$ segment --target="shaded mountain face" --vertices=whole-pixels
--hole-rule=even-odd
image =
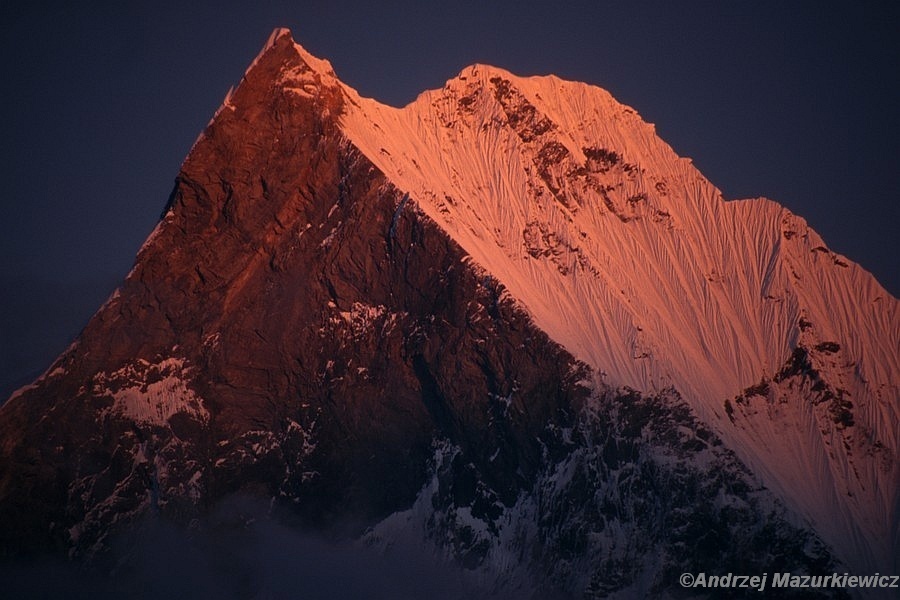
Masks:
[[[198,535],[217,505],[237,495],[260,498],[293,526],[389,550],[402,544],[467,570],[483,592],[603,596],[666,595],[684,571],[828,573],[843,562],[865,569],[889,565],[897,545],[897,302],[858,267],[829,252],[801,220],[768,201],[728,203],[631,111],[595,88],[548,78],[523,79],[479,64],[402,110],[379,105],[340,83],[327,63],[310,56],[279,29],[190,151],[158,227],[140,250],[134,269],[77,340],[38,381],[16,393],[0,410],[0,555],[10,559],[55,552],[105,565],[112,537],[151,517],[182,525]]]
[[[58,525],[50,534],[56,543],[91,547],[111,521],[138,509],[162,510],[187,520],[228,492],[251,489],[294,500],[305,523],[326,525],[338,518],[367,522],[409,505],[420,488],[434,437],[449,436],[483,457],[494,456],[496,486],[506,498],[515,498],[522,479],[533,474],[542,455],[536,437],[548,423],[576,411],[586,393],[576,382],[588,371],[531,325],[494,279],[470,265],[461,249],[426,218],[344,139],[327,113],[340,113],[340,96],[301,100],[271,87],[282,68],[305,68],[288,46],[270,51],[232,98],[243,109],[222,114],[195,147],[180,174],[164,220],[142,252],[134,270],[41,385],[14,399],[6,409],[7,442],[26,432],[29,438],[13,448],[3,487],[10,524],[32,516]],[[40,515],[27,499],[49,497],[46,515]],[[517,412],[508,420],[491,414],[501,406]],[[502,449],[494,438],[509,427]],[[22,532],[9,530],[16,542]]]

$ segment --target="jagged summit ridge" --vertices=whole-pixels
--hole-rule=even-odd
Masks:
[[[705,307],[676,325],[690,336],[686,341],[673,337],[671,319],[655,319],[668,329],[654,334],[689,349],[713,341],[721,346],[688,355],[690,368],[710,364],[697,391],[717,399],[777,368],[789,354],[799,334],[799,305],[776,310],[748,306],[775,287],[798,288],[778,269],[782,242],[791,241],[825,260],[811,261],[813,269],[844,268],[871,302],[897,302],[853,263],[830,252],[805,222],[771,201],[724,202],[719,191],[685,159],[679,158],[631,108],[619,104],[603,89],[550,76],[521,78],[499,68],[478,64],[465,68],[442,89],[424,92],[417,100],[400,110],[360,97],[350,86],[339,84],[348,101],[341,116],[344,133],[462,243],[483,266],[512,281],[524,255],[499,256],[495,246],[525,248],[525,254],[541,253],[525,233],[541,212],[547,233],[567,249],[552,260],[563,276],[577,277],[578,269],[602,271],[602,265],[631,250],[639,256],[624,256],[639,268],[646,253],[661,269],[640,268],[635,274],[607,272],[604,289],[621,288],[597,305],[622,304],[622,296],[645,294],[646,282],[665,281],[673,269],[680,269],[678,286],[709,294],[710,285],[740,272],[753,288],[751,298],[713,298],[678,304]],[[618,383],[651,390],[672,384],[671,368],[638,368],[627,355],[597,355],[596,345],[545,313],[558,312],[554,306],[542,311],[539,299],[525,293],[516,295],[578,354],[603,368]],[[847,319],[833,319],[845,338],[863,337],[849,342],[859,354],[875,334],[897,335],[890,309],[873,316],[879,321],[874,327],[866,320],[847,328]],[[609,239],[591,255],[576,243],[592,227]],[[680,239],[668,244],[642,240],[649,221]],[[446,199],[460,196],[479,198],[480,204],[451,211]],[[617,334],[609,348],[627,347],[636,330],[634,324]],[[495,237],[482,250],[472,231],[485,226]],[[871,366],[898,367],[896,357],[889,352]],[[620,309],[633,321],[638,313],[647,314],[646,306]],[[744,314],[718,314],[725,303],[739,308]],[[533,200],[534,193],[558,203],[548,208]],[[671,309],[654,306],[650,313],[663,318]],[[308,53],[295,43],[292,47],[309,63]],[[290,39],[287,30],[277,30],[272,37]],[[860,324],[866,329],[861,336],[851,335]],[[597,333],[597,326],[577,330]],[[509,163],[497,168],[498,156]],[[603,216],[613,214],[612,225]]]
[[[488,272],[499,279],[546,333],[603,374],[606,382],[651,392],[674,386],[770,485],[836,540],[858,540],[851,543],[884,556],[895,542],[897,511],[892,483],[897,481],[900,320],[897,301],[857,264],[831,251],[805,221],[769,199],[725,201],[720,191],[657,136],[654,127],[600,88],[551,76],[519,77],[496,67],[472,64],[438,90],[426,91],[403,109],[383,105],[330,78],[344,99],[339,119],[343,134]],[[772,427],[758,424],[758,410],[744,422],[731,419],[725,404],[743,390],[777,376],[800,343],[812,348],[825,343],[839,346],[841,366],[822,370],[853,406],[854,429],[836,429],[836,423],[809,413],[795,431],[777,433],[805,438],[786,458],[771,451]],[[859,468],[866,454],[875,454],[887,470]],[[809,486],[799,490],[795,482],[810,478]],[[812,411],[799,402],[795,411]]]

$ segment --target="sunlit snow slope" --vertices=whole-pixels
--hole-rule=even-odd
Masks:
[[[607,383],[647,391],[673,386],[760,476],[813,524],[852,564],[895,567],[898,553],[898,437],[900,418],[900,323],[897,302],[870,274],[846,258],[831,252],[803,219],[766,199],[726,202],[718,190],[656,135],[653,126],[599,88],[550,76],[522,78],[492,66],[471,65],[440,89],[426,92],[401,110],[364,98],[337,80],[330,66],[295,46],[312,71],[284,73],[282,84],[299,94],[315,95],[321,87],[341,86],[345,100],[341,123],[348,138],[483,267],[501,281],[549,336],[599,371]],[[806,362],[796,362],[799,346]]]

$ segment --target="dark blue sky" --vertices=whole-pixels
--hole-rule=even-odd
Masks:
[[[0,6],[0,40],[4,62],[0,142],[3,183],[0,228],[0,396],[42,369],[66,346],[131,267],[135,253],[158,219],[180,164],[198,134],[276,26],[287,26],[308,50],[331,61],[340,77],[362,93],[394,105],[406,104],[424,89],[437,87],[472,62],[492,63],[522,75],[550,73],[599,85],[639,112],[680,155],[691,157],[702,172],[730,198],[769,196],[806,218],[832,248],[868,268],[896,296],[900,291],[900,263],[896,230],[900,223],[900,13],[890,2],[817,3],[752,1],[686,2],[361,2],[357,1],[263,2],[254,7],[200,2],[13,2]]]

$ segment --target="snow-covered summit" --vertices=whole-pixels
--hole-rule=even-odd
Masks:
[[[339,122],[347,138],[508,290],[550,337],[599,371],[606,383],[651,392],[673,386],[771,486],[816,524],[834,544],[840,542],[860,553],[886,556],[896,547],[900,390],[900,318],[897,301],[863,268],[830,250],[804,220],[769,199],[730,201],[687,160],[678,156],[635,111],[598,87],[548,76],[519,77],[499,68],[478,64],[467,67],[438,90],[427,91],[401,109],[362,96],[335,78],[331,66],[293,45],[320,85],[340,88],[344,100]],[[852,402],[853,427],[841,428],[816,416],[812,402],[798,390],[768,399],[768,415],[736,419],[726,404],[744,390],[777,377],[798,347],[813,348],[840,348],[833,361],[815,372]],[[790,403],[795,425],[786,430],[773,424],[773,403]],[[773,439],[786,436],[797,438],[788,456]],[[286,30],[276,30],[267,48],[290,37]]]

